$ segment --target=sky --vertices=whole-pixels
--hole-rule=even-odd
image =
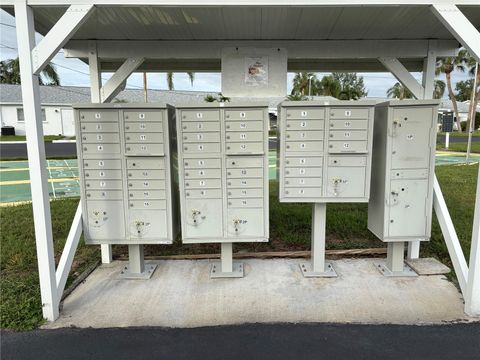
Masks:
[[[53,58],[52,62],[56,65],[61,81],[61,85],[70,86],[79,86],[90,87],[88,71],[88,66],[84,63],[77,59],[68,59],[63,56],[62,50]],[[184,73],[174,73],[174,86],[176,90],[210,91],[217,92],[221,92],[221,73],[195,73],[195,78],[192,86],[188,76]],[[10,59],[18,56],[17,47],[15,25],[15,18],[4,11],[0,9],[0,60]],[[364,77],[364,83],[368,93],[368,97],[386,97],[386,91],[398,81],[389,73],[359,73],[357,74]],[[148,89],[167,89],[166,77],[165,73],[149,73],[147,76]],[[127,82],[127,88],[143,88],[143,75],[138,73],[130,76]],[[468,79],[468,75],[459,71],[455,71],[452,76],[453,88],[456,82]],[[287,90],[289,94],[292,87],[293,73],[289,73],[287,80]],[[103,81],[107,81],[111,74],[107,73],[102,74]],[[421,80],[421,73],[411,73],[417,80]],[[317,77],[320,78],[326,73],[317,73]],[[37,34],[37,42],[41,40],[41,35]],[[438,78],[445,81],[443,73]],[[446,92],[444,97],[447,97]]]

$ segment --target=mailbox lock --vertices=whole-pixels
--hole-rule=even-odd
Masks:
[[[235,232],[238,232],[239,231],[238,227],[239,227],[241,221],[239,219],[235,219],[233,220]]]
[[[131,128],[128,126],[124,127],[128,130]]]
[[[192,218],[195,225],[197,224],[197,218],[201,213],[200,211],[196,209],[192,209]]]

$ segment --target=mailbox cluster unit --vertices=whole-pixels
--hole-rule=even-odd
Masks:
[[[176,117],[178,140],[180,190],[183,243],[218,242],[222,243],[268,241],[269,234],[268,177],[268,105],[250,104],[246,105],[222,103],[176,107]]]
[[[83,212],[83,226],[86,242],[92,244],[170,244],[178,234],[178,184],[173,176],[172,159],[176,153],[175,142],[169,140],[175,138],[175,127],[173,122],[169,121],[166,106],[141,104],[142,105],[122,104],[88,104],[75,106],[77,144]]]
[[[302,101],[294,102],[286,101],[279,105],[278,163],[279,195],[281,202],[306,202],[317,203],[340,202],[367,202],[369,198],[374,105],[373,101]]]
[[[439,102],[435,100],[398,100],[377,104],[375,112],[374,147],[373,158],[371,195],[368,214],[368,228],[380,239],[387,242],[421,240],[429,240],[431,231],[434,170],[435,162],[436,130],[438,106]]]

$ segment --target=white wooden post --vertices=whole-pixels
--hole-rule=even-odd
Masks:
[[[465,302],[465,311],[468,315],[475,316],[480,316],[480,164],[477,179],[476,202],[475,209],[471,243],[467,285],[467,290],[464,294]]]
[[[35,35],[33,11],[24,1],[15,2],[15,18],[20,65],[23,108],[25,119],[25,127],[27,143],[27,149],[30,173],[32,202],[35,231],[35,236],[43,316],[48,320],[53,321],[59,317],[59,300],[57,292],[53,240],[49,199],[47,168],[43,135],[43,129],[38,76],[33,73],[32,51],[35,46]]]
[[[89,50],[88,55],[89,63],[90,79],[91,95],[91,99],[92,103],[101,103],[101,89],[102,85],[101,74],[101,70],[100,63],[98,59],[97,50],[97,45],[96,41],[91,40],[93,41],[89,41]],[[112,252],[112,246],[109,244],[101,244],[101,259],[103,264],[107,264],[111,263],[113,259]]]

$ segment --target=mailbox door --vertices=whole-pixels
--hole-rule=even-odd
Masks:
[[[121,240],[125,238],[125,229],[124,225],[125,223],[123,201],[87,201],[87,205],[88,237],[93,240],[109,240],[113,239],[117,240]]]
[[[222,199],[210,199],[207,201],[203,200],[185,200],[184,227],[185,234],[182,236],[189,239],[216,238],[223,238]]]

